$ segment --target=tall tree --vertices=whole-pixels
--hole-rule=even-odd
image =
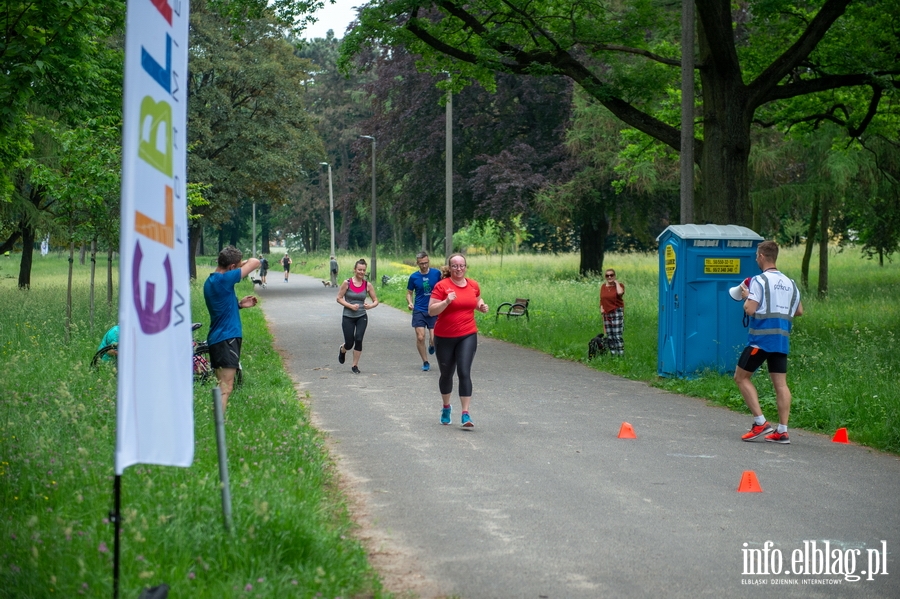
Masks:
[[[565,165],[568,156],[562,143],[571,108],[571,85],[564,80],[500,74],[493,92],[477,84],[455,93],[452,129],[453,153],[454,223],[458,229],[470,221],[491,219],[506,233],[518,215],[530,213],[532,200],[543,185],[571,175]],[[446,111],[444,103],[447,77],[416,71],[417,57],[401,47],[379,48],[358,62],[358,67],[378,75],[365,89],[370,92],[375,115],[364,124],[378,139],[379,154],[377,160],[379,187],[390,206],[394,229],[401,226],[409,241],[419,246],[423,228],[431,238],[444,236]],[[356,154],[360,170],[369,170],[366,151]]]
[[[375,74],[364,72],[343,76],[337,68],[340,41],[330,32],[326,38],[318,38],[304,42],[298,47],[297,55],[314,63],[312,75],[306,83],[307,108],[310,115],[316,118],[316,130],[322,139],[328,155],[322,159],[331,165],[335,207],[336,247],[347,250],[357,216],[356,203],[369,192],[370,178],[365,172],[352,168],[351,164],[359,134],[371,133],[361,125],[373,112],[369,96],[364,90],[364,86],[372,80]],[[328,194],[327,187],[310,193]],[[325,223],[329,222],[327,214],[324,214]],[[326,173],[323,185],[328,185]]]
[[[231,220],[237,206],[244,200],[278,205],[291,201],[288,191],[293,182],[316,165],[325,153],[304,106],[304,84],[311,70],[310,62],[295,56],[293,46],[284,38],[286,30],[265,11],[257,18],[246,19],[238,26],[212,8],[217,3],[195,0],[192,4],[190,29],[191,41],[188,80],[188,175],[191,182],[209,184],[204,196],[209,203],[194,210],[190,233],[190,275],[196,276],[195,256],[201,227],[208,224],[217,227]]]
[[[900,4],[893,0],[752,0],[733,5],[731,0],[696,0],[698,63],[701,98],[701,136],[694,140],[695,162],[700,166],[702,183],[695,210],[699,221],[750,224],[749,167],[752,122],[798,122],[818,114],[832,114],[855,136],[862,134],[877,111],[885,109],[884,97],[898,94],[900,41],[893,24],[900,20]],[[344,65],[369,42],[401,46],[424,56],[422,67],[436,73],[452,72],[456,88],[473,79],[491,85],[497,73],[560,74],[570,78],[623,122],[677,150],[680,146],[677,111],[672,111],[665,98],[678,87],[681,44],[679,37],[677,7],[646,0],[619,2],[584,0],[563,3],[514,0],[374,0],[361,12],[360,25],[343,41]]]
[[[64,2],[57,0],[40,0],[22,1],[10,0],[0,6],[0,71],[3,75],[0,79],[0,201],[10,200],[17,169],[17,161],[29,155],[32,149],[32,130],[28,121],[29,107],[37,105],[56,112],[62,120],[94,117],[121,109],[121,50],[119,44],[109,44],[108,40],[122,31],[126,6],[124,0],[72,0]]]

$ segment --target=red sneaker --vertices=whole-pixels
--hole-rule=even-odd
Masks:
[[[765,437],[765,441],[770,442],[785,444],[790,444],[789,436],[787,432],[780,433],[776,431],[770,434]]]
[[[761,436],[774,430],[767,421],[763,425],[758,425],[754,423],[749,431],[742,436],[742,441],[751,441],[755,440]]]

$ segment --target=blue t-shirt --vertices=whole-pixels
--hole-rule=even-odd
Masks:
[[[106,332],[98,347],[98,351],[106,346],[119,343],[119,325],[115,325]],[[111,361],[116,359],[116,356],[105,354],[100,359],[104,361]]]
[[[430,268],[427,274],[423,274],[418,270],[409,276],[407,289],[415,291],[414,311],[424,312],[427,314],[432,289],[441,279],[441,274],[439,270],[435,268]]]
[[[241,279],[241,269],[237,268],[224,273],[212,272],[204,284],[204,297],[211,320],[207,340],[210,345],[229,339],[242,337],[242,329],[238,301],[234,292],[234,287]]]

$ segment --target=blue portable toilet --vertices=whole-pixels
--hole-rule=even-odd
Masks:
[[[705,369],[715,370],[721,373],[732,372],[747,341],[747,329],[743,323],[743,302],[733,300],[727,292],[746,278],[759,274],[755,250],[763,238],[749,228],[733,225],[671,225],[659,235],[659,310],[658,333],[658,375],[668,377],[687,378]]]

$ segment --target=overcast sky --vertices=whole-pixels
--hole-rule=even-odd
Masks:
[[[339,39],[343,38],[346,27],[356,18],[356,7],[364,4],[366,0],[338,0],[334,5],[326,0],[324,8],[315,14],[318,20],[316,24],[312,25],[305,30],[303,36],[308,39],[325,37],[328,30],[333,29],[335,36]]]

